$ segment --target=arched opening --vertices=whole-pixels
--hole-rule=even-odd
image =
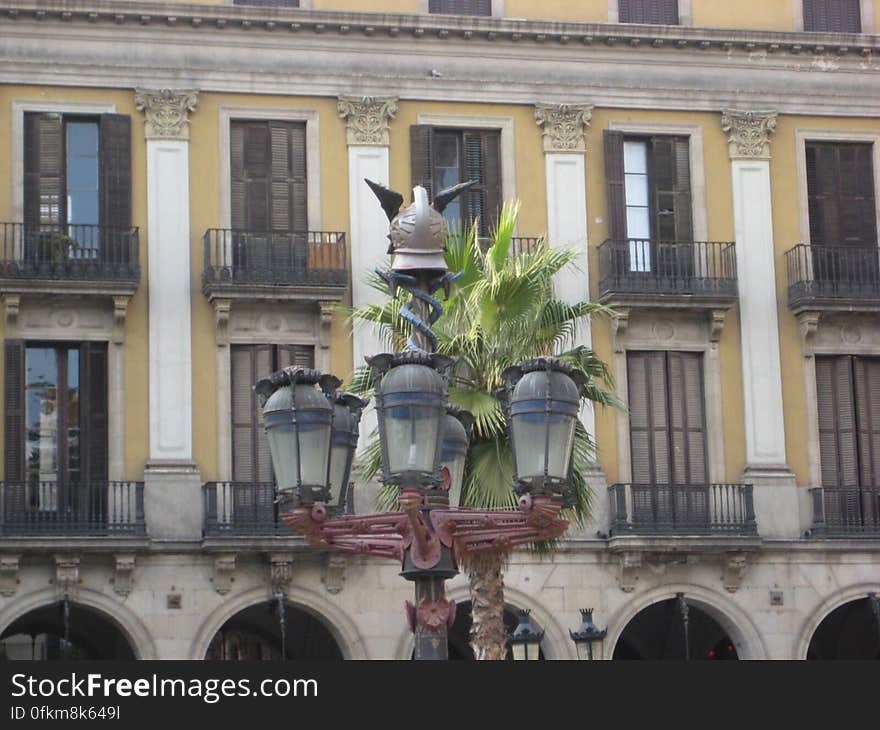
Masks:
[[[330,631],[322,621],[310,613],[293,604],[272,600],[252,605],[240,611],[227,620],[214,636],[209,645],[205,660],[343,660],[343,653]]]
[[[807,653],[807,659],[829,660],[880,660],[880,605],[874,593],[867,596],[844,604],[833,611],[819,624],[811,639]]]
[[[615,646],[612,659],[619,660],[737,660],[738,656],[733,642],[726,632],[712,616],[682,596],[652,604],[640,612],[626,625]]]
[[[67,601],[61,601],[31,610],[15,620],[0,634],[0,659],[15,660],[132,660],[136,658],[134,650],[123,633],[109,617],[94,609]]]

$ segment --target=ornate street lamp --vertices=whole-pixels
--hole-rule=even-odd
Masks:
[[[607,629],[601,630],[593,623],[592,616],[593,609],[580,609],[582,621],[577,631],[569,631],[570,635],[576,646],[577,655],[579,660],[594,660],[596,653],[593,649],[593,644],[600,644],[607,634]]]
[[[340,383],[333,375],[323,375],[317,370],[297,368],[286,368],[261,381],[254,387],[262,402],[264,420],[282,512],[288,511],[292,505],[329,502],[330,498],[328,484],[333,408],[325,393]]]
[[[520,611],[519,623],[515,630],[508,638],[514,660],[538,660],[540,653],[540,644],[544,635],[544,630],[537,631],[530,619],[530,610],[524,609]]]
[[[504,379],[509,432],[513,456],[515,489],[518,494],[543,494],[570,500],[570,473],[574,435],[580,404],[580,393],[585,381],[583,374],[557,358],[539,357],[505,369],[501,374]]]
[[[448,408],[444,423],[444,432],[440,462],[440,473],[441,481],[439,488],[447,493],[448,506],[454,509],[460,507],[465,466],[469,447],[470,435],[473,424],[473,418],[471,414],[451,404]]]

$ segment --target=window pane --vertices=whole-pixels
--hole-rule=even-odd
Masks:
[[[647,143],[643,141],[624,141],[624,173],[636,173],[647,174]]]
[[[80,467],[81,463],[80,436],[80,354],[78,349],[71,348],[67,350],[67,415],[65,427],[67,436],[68,456],[68,468],[70,481],[75,482],[79,481],[81,473]]]
[[[648,179],[646,174],[625,174],[625,188],[626,204],[629,206],[648,206]]]
[[[462,181],[462,177],[460,153],[460,137],[458,133],[437,133],[434,138],[435,194]],[[460,199],[458,198],[449,204],[442,214],[451,227],[456,228],[460,225],[461,217],[461,210]]]
[[[26,353],[26,378],[25,382],[27,475],[30,482],[46,481],[51,482],[57,481],[58,475],[57,423],[58,413],[57,391],[58,377],[57,351],[53,348],[36,348],[28,347]]]
[[[67,223],[74,224],[97,225],[99,221],[99,207],[98,126],[97,122],[68,122],[66,126],[67,140],[67,162],[66,169],[67,191]],[[75,230],[72,235],[77,237]]]

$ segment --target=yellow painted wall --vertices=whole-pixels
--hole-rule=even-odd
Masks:
[[[545,0],[538,2],[531,0],[505,0],[505,17],[510,18],[535,19],[569,22],[608,22],[608,0]]]
[[[360,12],[399,13],[405,13],[414,14],[419,12],[419,0],[313,0],[311,9],[318,10]]]
[[[133,180],[132,225],[140,228],[140,248],[141,282],[129,305],[126,323],[125,367],[126,371],[125,394],[126,419],[125,478],[134,480],[141,479],[148,454],[149,414],[148,410],[147,269],[146,159],[142,128],[142,115],[135,110],[133,92],[127,91],[45,87],[11,86],[0,86],[0,140],[5,140],[2,146],[5,154],[0,154],[0,220],[9,221],[13,219],[12,202],[13,175],[11,167],[12,113],[12,100],[69,102],[114,103],[118,113],[130,115],[132,119],[132,176]]]
[[[793,5],[791,0],[753,0],[746,2],[720,2],[716,0],[694,0],[692,4],[692,25],[697,27],[718,28],[742,28],[766,30],[787,31],[794,31]]]

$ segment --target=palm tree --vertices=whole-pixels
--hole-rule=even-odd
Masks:
[[[444,314],[433,327],[439,339],[439,352],[458,358],[450,380],[450,401],[474,415],[474,425],[464,480],[462,507],[484,509],[513,509],[516,504],[511,456],[503,411],[495,392],[502,385],[501,372],[507,367],[539,355],[555,355],[583,371],[588,380],[581,393],[583,401],[616,406],[609,369],[590,349],[582,346],[571,347],[579,327],[592,315],[608,313],[604,306],[586,301],[570,304],[553,297],[552,276],[573,263],[575,251],[538,246],[535,251],[511,255],[512,236],[519,209],[519,203],[504,206],[488,246],[481,246],[475,228],[464,234],[450,234],[447,240],[446,262],[450,271],[462,272],[444,303]],[[504,622],[503,569],[507,554],[493,552],[464,557],[462,566],[469,576],[473,620],[470,640],[477,659],[504,659],[507,651]],[[375,324],[391,350],[402,350],[410,333],[409,324],[398,315],[409,294],[402,292],[394,299],[352,311],[352,319]],[[595,458],[595,445],[587,431],[577,423],[573,456],[574,505],[564,515],[580,524],[589,516],[591,494],[584,477]],[[379,441],[374,438],[359,462],[363,475],[370,480],[380,468]],[[369,372],[363,367],[357,371],[349,388],[366,392],[370,386]],[[380,506],[388,510],[396,505],[397,489],[386,485],[380,492]],[[369,283],[387,294],[384,282],[376,275]],[[545,543],[533,547],[540,551],[551,551],[554,545]]]

